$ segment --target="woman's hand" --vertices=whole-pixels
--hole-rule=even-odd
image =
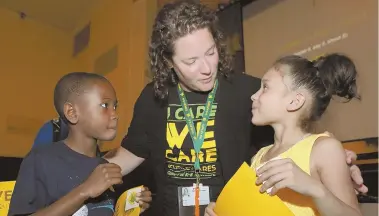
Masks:
[[[356,193],[357,194],[362,193],[364,194],[368,192],[368,189],[366,185],[364,185],[364,181],[360,170],[358,166],[354,165],[353,162],[357,160],[357,155],[355,152],[348,150],[345,149],[346,157],[346,162],[350,167],[350,173],[351,177]],[[333,134],[327,131],[326,131],[324,133],[333,138],[335,137]]]
[[[345,149],[346,157],[346,161],[349,166],[350,166],[350,172],[351,178],[353,182],[356,193],[357,194],[362,193],[364,194],[368,192],[368,190],[367,186],[364,185],[364,181],[360,170],[358,166],[353,164],[353,162],[357,160],[357,156],[355,152],[348,150]]]

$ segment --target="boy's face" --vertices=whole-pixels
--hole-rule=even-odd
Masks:
[[[77,106],[79,116],[78,120],[77,127],[88,136],[95,138],[101,141],[109,141],[114,139],[116,135],[117,130],[118,116],[116,111],[117,105],[117,100],[115,91],[111,84],[108,82],[100,80],[96,80],[89,83],[89,87],[85,91],[80,97]]]

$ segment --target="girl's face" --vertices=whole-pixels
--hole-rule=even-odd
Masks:
[[[281,122],[287,119],[291,116],[299,115],[297,111],[301,108],[305,101],[305,97],[301,92],[297,91],[292,91],[290,87],[292,85],[291,78],[288,74],[289,67],[285,65],[282,65],[278,67],[273,67],[266,72],[262,79],[261,83],[261,87],[251,98],[253,102],[252,105],[252,115],[253,113],[252,122],[255,125],[270,125]]]

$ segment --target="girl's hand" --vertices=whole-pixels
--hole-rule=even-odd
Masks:
[[[303,171],[290,159],[286,158],[287,159],[281,159],[270,161],[268,162],[257,170],[258,180],[257,178],[256,184],[259,185],[263,183],[262,187],[260,188],[260,192],[263,193],[272,188],[269,192],[270,195],[274,195],[281,189],[285,188],[289,188],[301,194],[313,197],[321,196],[323,191],[323,185],[319,182]]]
[[[215,202],[210,202],[207,207],[206,207],[204,216],[217,216],[215,212],[214,213],[214,209],[216,204]]]

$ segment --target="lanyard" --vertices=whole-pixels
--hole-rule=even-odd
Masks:
[[[199,154],[204,141],[206,129],[213,103],[217,89],[218,85],[218,80],[215,80],[214,86],[212,90],[208,95],[206,103],[205,108],[201,122],[200,128],[197,135],[193,120],[193,115],[190,110],[188,103],[183,90],[178,83],[178,91],[179,97],[184,114],[187,126],[188,126],[190,134],[193,144],[195,152],[195,162],[194,164],[196,180],[195,197],[195,216],[200,216],[199,190],[200,174],[199,176],[200,167],[200,163]]]
[[[193,115],[190,110],[189,107],[188,103],[183,90],[182,89],[178,83],[178,91],[179,97],[184,114],[187,126],[188,126],[190,135],[192,139],[196,157],[194,165],[195,171],[201,170],[200,169],[200,164],[199,153],[203,144],[205,136],[206,129],[209,118],[211,112],[212,106],[214,100],[218,85],[218,81],[216,79],[213,90],[208,94],[208,96],[205,108],[201,122],[200,128],[197,135],[196,130],[193,121]]]

